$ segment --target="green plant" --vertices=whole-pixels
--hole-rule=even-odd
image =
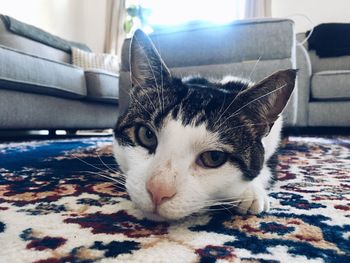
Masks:
[[[137,28],[141,27],[141,28],[147,25],[147,17],[151,14],[151,10],[147,8],[145,8],[139,5],[131,5],[126,9],[127,15],[126,20],[123,25],[124,30],[127,34],[136,29]]]

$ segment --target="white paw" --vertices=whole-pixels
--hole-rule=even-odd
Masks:
[[[253,184],[247,188],[239,198],[238,201],[241,201],[240,202],[236,208],[236,211],[240,213],[241,214],[254,214],[254,215],[258,214],[262,212],[268,212],[270,207],[268,196],[264,188]]]

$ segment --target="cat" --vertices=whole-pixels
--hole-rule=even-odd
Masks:
[[[144,214],[146,218],[157,221],[169,221],[181,219],[190,215],[210,211],[214,205],[228,205],[242,214],[257,214],[270,209],[267,191],[272,175],[266,163],[279,145],[282,120],[279,116],[291,96],[295,84],[296,70],[290,69],[278,71],[256,84],[246,80],[227,78],[221,81],[214,81],[199,77],[191,77],[183,79],[173,76],[163,61],[149,37],[142,30],[136,30],[130,45],[130,70],[132,86],[130,93],[130,102],[127,110],[119,117],[114,132],[114,155],[126,179],[125,187],[132,201]]]

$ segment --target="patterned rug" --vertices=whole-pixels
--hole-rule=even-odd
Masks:
[[[141,214],[133,205],[121,186],[115,185],[96,174],[117,168],[112,156],[110,137],[0,144],[0,262],[38,262],[42,263],[67,262],[350,262],[350,137],[321,138],[315,137],[290,137],[284,140],[278,156],[277,181],[270,193],[272,209],[269,213],[257,216],[239,216],[229,211],[197,217],[191,217],[175,223],[157,223],[144,219]]]

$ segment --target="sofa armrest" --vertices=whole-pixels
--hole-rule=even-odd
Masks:
[[[299,69],[298,73],[297,82],[297,115],[296,126],[302,127],[307,126],[308,122],[308,110],[310,95],[310,80],[312,73],[312,68],[310,59],[307,51],[304,46],[298,44],[296,47],[296,59],[297,69]]]

